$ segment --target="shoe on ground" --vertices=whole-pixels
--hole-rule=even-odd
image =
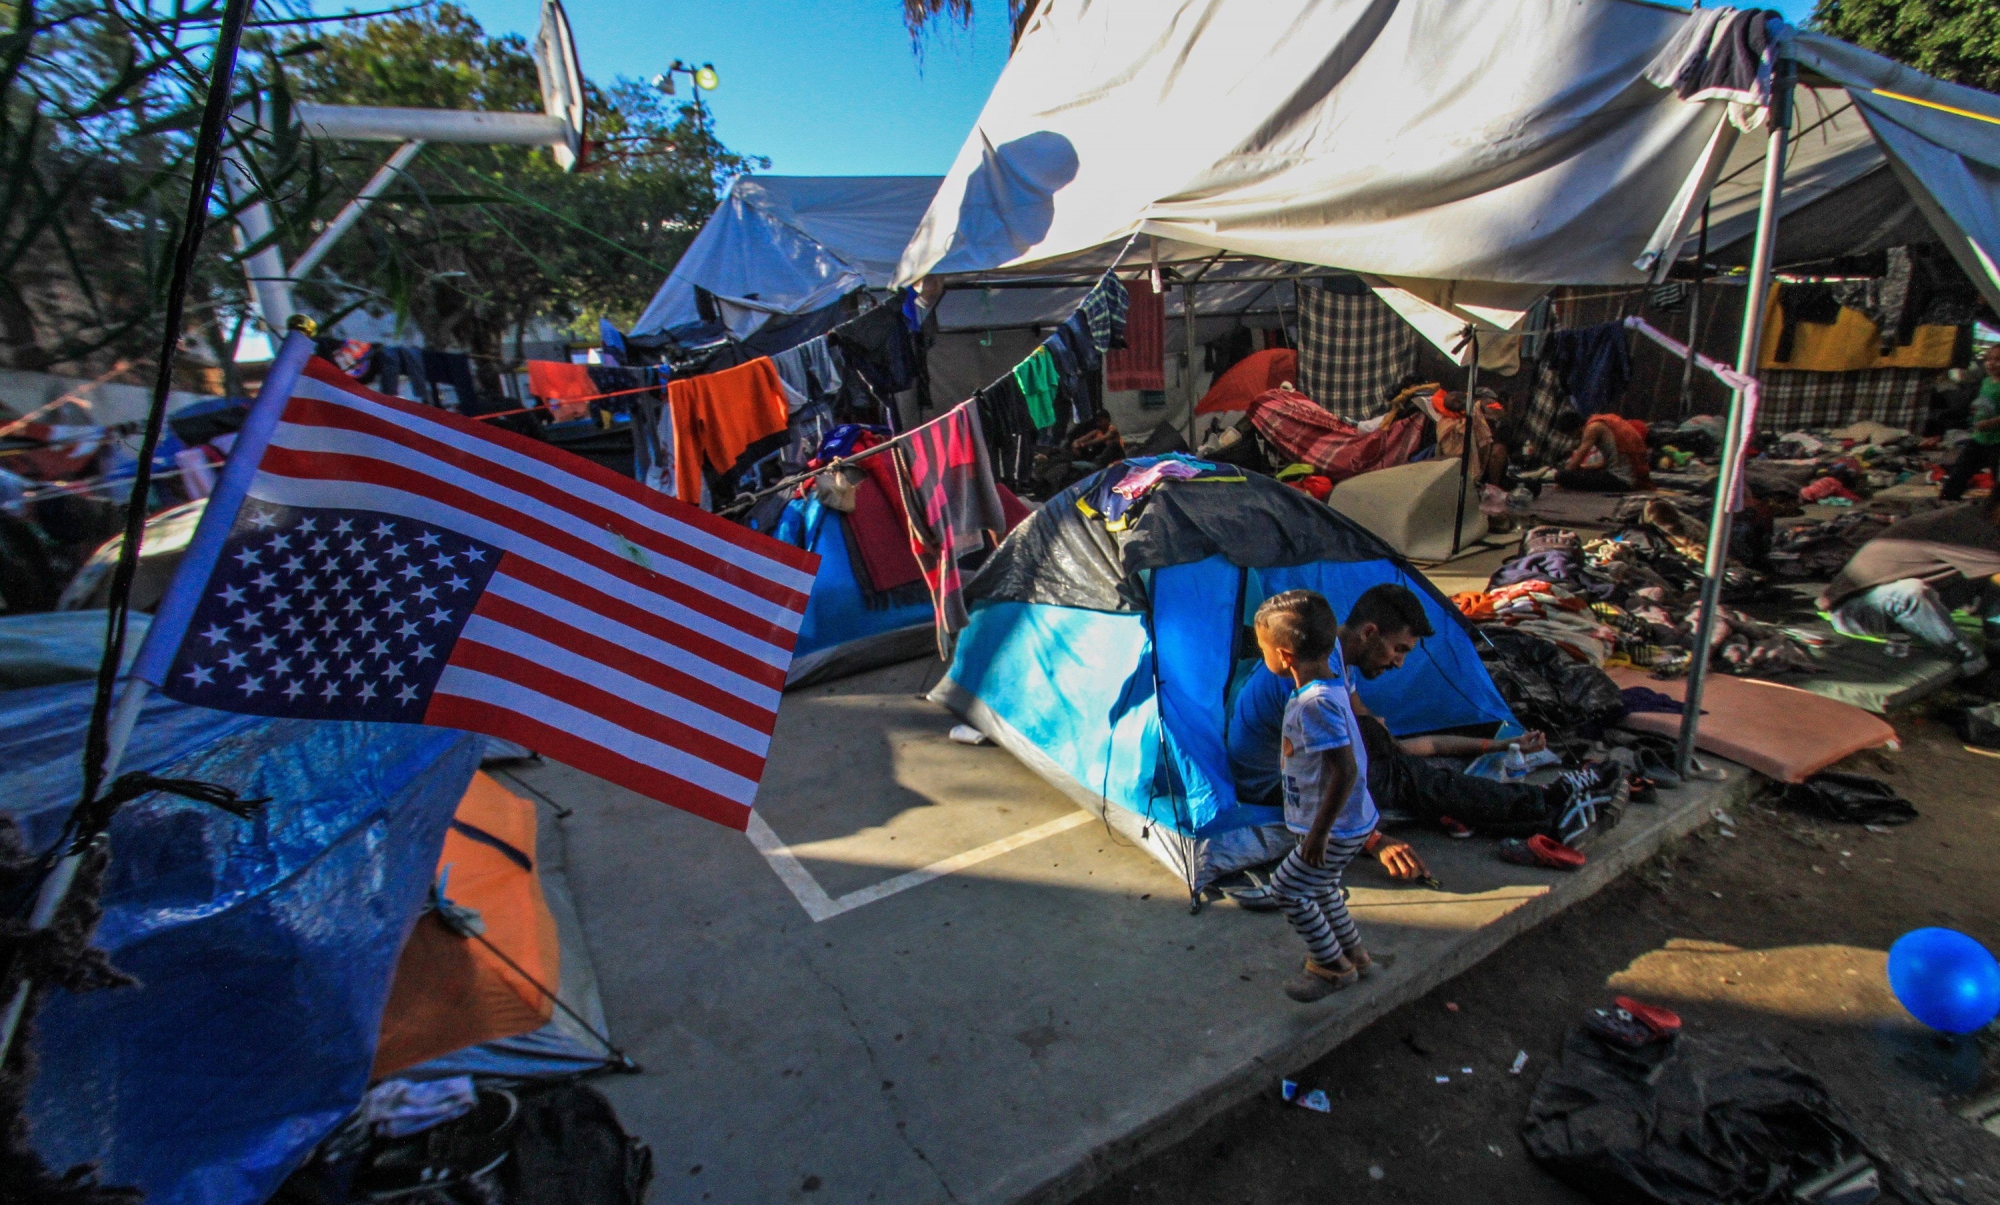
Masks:
[[[1515,864],[1550,869],[1570,871],[1582,868],[1587,862],[1585,855],[1542,834],[1538,834],[1526,839],[1510,838],[1500,841],[1495,852],[1502,860]]]
[[[1361,971],[1350,966],[1345,973],[1319,966],[1308,959],[1303,970],[1284,984],[1285,994],[1293,1000],[1302,1003],[1316,1002],[1357,982]]]
[[[1549,788],[1561,801],[1549,834],[1566,846],[1576,848],[1596,834],[1616,824],[1631,793],[1624,767],[1616,762],[1606,761],[1563,772]]]

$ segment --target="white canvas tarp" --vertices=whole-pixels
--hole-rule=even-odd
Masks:
[[[1722,102],[1687,103],[1642,78],[1686,14],[1629,0],[1086,0],[1046,0],[1037,10],[902,261],[899,280],[1020,270],[1111,255],[1135,234],[1157,239],[1134,247],[1131,260],[1204,258],[1218,251],[1401,278],[1459,282],[1448,291],[1506,321],[1550,284],[1643,282],[1648,266],[1671,253],[1735,139]]]

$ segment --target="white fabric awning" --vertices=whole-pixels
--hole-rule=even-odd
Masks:
[[[899,281],[1051,268],[1108,259],[1134,235],[1145,236],[1126,262],[1202,258],[1221,252],[1398,277],[1508,285],[1639,282],[1649,275],[1634,263],[1672,254],[1701,190],[1735,142],[1722,102],[1686,103],[1643,79],[1644,71],[1686,18],[1682,11],[1628,0],[1114,0],[1044,0],[902,259]]]

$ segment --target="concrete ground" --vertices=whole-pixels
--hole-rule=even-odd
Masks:
[[[1181,882],[995,748],[950,743],[951,716],[921,698],[940,667],[917,661],[787,696],[749,839],[551,762],[505,772],[526,793],[574,810],[560,825],[572,891],[595,959],[613,1035],[646,1071],[599,1081],[626,1123],[656,1154],[655,1201],[993,1202],[1068,1199],[1323,1055],[1385,1013],[1465,970],[1523,930],[1594,893],[1670,839],[1739,804],[1748,775],[1662,793],[1659,806],[1634,806],[1573,876],[1514,867],[1494,859],[1489,841],[1417,840],[1445,891],[1392,885],[1371,862],[1351,875],[1354,910],[1373,951],[1397,956],[1379,977],[1314,1007],[1291,1003],[1279,990],[1303,955],[1280,917],[1215,904],[1191,916]]]

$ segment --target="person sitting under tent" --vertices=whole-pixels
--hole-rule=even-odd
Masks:
[[[1896,522],[1858,549],[1815,602],[1838,632],[1855,638],[1883,638],[1897,631],[1958,657],[1968,678],[1986,670],[1985,650],[1962,634],[1951,621],[1954,608],[1972,608],[1983,621],[1983,643],[1990,647],[2000,641],[2000,490],[1994,490],[1985,500],[1919,514]]]
[[[1558,434],[1579,434],[1580,444],[1554,479],[1562,489],[1587,492],[1616,493],[1652,489],[1646,424],[1606,412],[1586,417],[1572,408],[1557,413],[1553,425]]]
[[[1367,785],[1386,822],[1415,821],[1437,824],[1447,818],[1483,833],[1505,837],[1544,833],[1570,844],[1580,839],[1595,821],[1597,809],[1614,799],[1619,776],[1608,764],[1569,771],[1547,785],[1492,780],[1437,766],[1429,758],[1475,757],[1519,743],[1524,754],[1543,750],[1547,740],[1538,732],[1504,740],[1450,735],[1418,736],[1396,739],[1356,696],[1351,700],[1367,753]],[[1278,807],[1281,795],[1280,766],[1281,727],[1285,706],[1293,688],[1285,678],[1259,665],[1238,692],[1228,732],[1228,750],[1238,796],[1246,802]],[[1381,644],[1359,637],[1363,628],[1396,621],[1381,615],[1392,592],[1410,593],[1403,587],[1385,583],[1362,593],[1342,627],[1343,639],[1354,641],[1347,663],[1364,676],[1372,678],[1396,667],[1379,662]],[[1428,874],[1412,846],[1378,831],[1365,846],[1395,880],[1413,881]],[[1253,907],[1267,906],[1264,892],[1236,893],[1237,902]]]

